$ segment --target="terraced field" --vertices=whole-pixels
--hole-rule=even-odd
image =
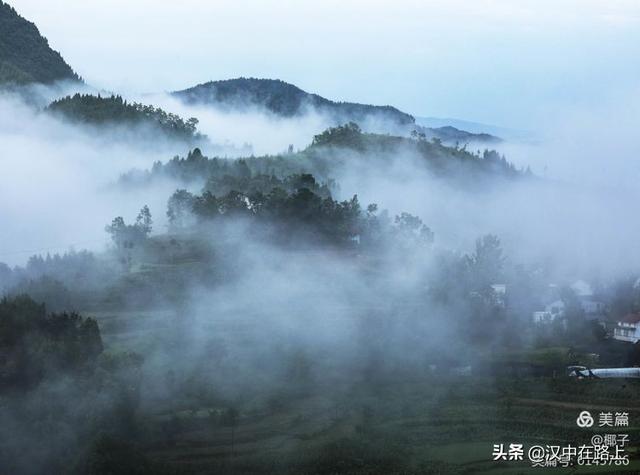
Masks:
[[[144,441],[140,448],[149,458],[179,473],[305,473],[308,467],[326,467],[318,473],[475,473],[501,474],[540,473],[541,468],[531,468],[528,462],[492,461],[493,444],[523,443],[526,449],[532,445],[587,445],[593,433],[629,433],[631,463],[624,467],[590,467],[554,468],[552,473],[640,473],[638,446],[640,439],[640,383],[619,380],[579,381],[567,378],[501,378],[443,375],[425,371],[424,375],[393,373],[367,381],[336,377],[328,381],[317,380],[301,385],[286,380],[278,387],[249,386],[243,397],[232,401],[238,412],[237,422],[231,425],[224,422],[224,414],[231,402],[222,395],[222,388],[205,388],[179,397],[163,395],[152,382],[142,383],[137,425]],[[137,349],[149,354],[163,350],[171,341],[169,329],[180,316],[172,312],[96,312],[107,344],[120,350]],[[604,431],[595,426],[589,429],[576,427],[576,418],[581,410],[629,413],[630,427]],[[241,325],[231,315],[213,319],[203,330],[235,344],[252,344],[246,339],[248,324],[255,330],[258,319]],[[159,359],[151,358],[149,371],[158,372]],[[214,360],[202,362],[207,371],[216,371]]]

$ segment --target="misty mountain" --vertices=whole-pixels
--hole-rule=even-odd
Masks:
[[[494,132],[474,123],[423,121],[395,108],[332,101],[277,80],[241,79],[208,83],[172,94],[142,94],[130,81],[134,72],[120,48],[91,55],[99,63],[112,53],[125,68],[91,73],[100,84],[121,83],[126,97],[67,80],[47,85],[65,75],[37,76],[15,60],[2,68],[11,84],[0,91],[0,301],[0,475],[274,475],[485,474],[530,473],[527,464],[591,473],[589,464],[601,473],[640,473],[635,416],[640,384],[621,379],[607,380],[606,374],[640,377],[640,255],[637,210],[640,189],[603,171],[602,161],[632,177],[637,175],[632,121],[584,126],[600,108],[566,116],[579,127],[554,120],[560,133],[543,144],[508,144],[513,164],[493,146]],[[244,9],[238,17],[216,4],[209,19],[197,5],[173,5],[170,17],[141,6],[137,16],[122,5],[101,16],[92,8],[48,10],[84,28],[95,19],[121,39],[125,25],[145,41],[144,57],[161,60],[169,76],[200,74],[187,61],[170,69],[173,51],[209,43],[171,34],[200,30],[193,20],[204,20],[208,33],[219,33],[223,18],[250,43],[284,44],[257,31],[250,15],[257,10],[271,33],[295,33],[265,20],[265,9]],[[615,424],[597,429],[617,439],[600,446],[574,419],[585,407],[615,410]],[[374,56],[376,70],[393,72],[380,79],[386,95],[404,93],[391,80],[407,61],[405,72],[415,72],[415,55]],[[8,51],[19,59],[38,58],[41,53],[11,27]],[[366,42],[352,32],[361,18],[350,18],[336,11],[348,53]],[[488,91],[487,107],[472,102],[466,106],[492,116],[504,109],[503,91]],[[366,30],[387,32],[396,6],[377,24],[367,11]],[[148,74],[148,88],[165,91],[164,74]],[[557,447],[563,442],[563,460],[528,449]],[[250,61],[228,41],[224,49],[240,63]],[[437,24],[459,36],[460,22],[447,24],[438,12]],[[429,69],[459,69],[438,56]],[[420,19],[411,7],[411,20],[424,27],[433,7]],[[473,49],[470,59],[491,57],[492,52]],[[297,54],[285,69],[306,66]],[[319,28],[336,33],[324,15]],[[220,54],[221,48],[199,48],[201,54]],[[527,164],[546,171],[543,177],[534,176]],[[1,3],[4,16],[21,18]],[[390,35],[401,48],[407,36]],[[283,18],[299,30],[300,18]],[[334,72],[348,79],[352,73],[344,68]],[[36,60],[48,74],[56,69]],[[308,53],[309,63],[325,59]],[[343,49],[323,48],[331,56]]]
[[[335,175],[358,174],[367,169],[377,169],[388,170],[397,165],[399,156],[404,157],[406,163],[413,162],[422,170],[458,186],[469,189],[502,179],[511,180],[522,178],[531,178],[531,172],[519,170],[496,151],[486,150],[482,153],[471,153],[464,148],[447,146],[437,139],[430,141],[421,136],[413,138],[363,132],[356,123],[349,123],[342,126],[330,128],[315,136],[312,143],[304,149],[296,152],[291,151],[279,155],[253,156],[236,159],[204,156],[198,147],[190,152],[185,158],[176,157],[164,163],[156,162],[151,169],[145,171],[134,169],[120,176],[120,185],[131,188],[168,178],[178,181],[182,184],[205,183],[205,189],[218,195],[236,192],[251,195],[255,193],[267,194],[277,188],[293,191],[301,187],[287,185],[293,177],[305,176],[310,173],[326,187],[321,189],[305,186],[321,195],[340,187],[335,181]]]
[[[444,126],[437,128],[426,128],[427,131],[432,133],[437,138],[445,142],[469,142],[473,141],[489,143],[493,143],[500,142],[502,139],[486,133],[473,133],[462,130],[452,126]]]
[[[531,131],[521,130],[465,120],[453,118],[423,117],[416,117],[416,123],[421,126],[426,128],[437,129],[448,127],[452,127],[461,131],[465,131],[474,134],[488,134],[495,137],[499,137],[506,140],[528,140],[533,138]]]
[[[423,127],[417,123],[413,116],[389,105],[383,106],[345,102],[336,102],[313,93],[309,93],[293,85],[280,80],[249,78],[238,78],[228,80],[212,81],[183,90],[174,92],[173,95],[189,105],[203,105],[214,106],[223,110],[247,111],[253,108],[263,109],[278,116],[290,118],[312,112],[320,113],[330,118],[332,125],[341,125],[347,122],[355,122],[361,126],[372,125],[367,129],[377,132],[408,133],[414,130],[425,135],[428,139],[436,138],[449,143],[474,141],[479,142],[497,142],[498,138],[484,133],[476,134],[449,127]]]
[[[334,166],[336,162],[360,159],[373,165],[375,159],[392,164],[399,155],[416,157],[423,166],[437,176],[458,181],[466,181],[470,178],[474,181],[484,177],[494,179],[500,177],[520,177],[520,172],[502,156],[495,151],[485,150],[482,154],[469,152],[466,147],[444,145],[442,140],[436,138],[429,140],[422,134],[414,133],[412,138],[382,134],[364,133],[356,123],[349,123],[342,126],[331,128],[315,136],[310,147],[304,151],[314,161],[328,161],[327,167]],[[384,163],[376,163],[376,166],[384,166]]]
[[[46,109],[46,111],[63,117],[73,122],[101,126],[107,125],[148,128],[152,133],[160,132],[166,138],[186,141],[193,144],[207,139],[197,131],[198,120],[194,118],[184,119],[175,114],[166,112],[160,108],[133,102],[128,102],[120,96],[103,97],[86,94],[76,94],[53,101]]]
[[[42,36],[35,25],[22,17],[9,5],[0,0],[0,84],[12,83],[16,84],[41,83],[51,83],[61,80],[81,81],[79,77],[65,61],[60,54],[49,46],[47,39]]]
[[[377,106],[345,102],[335,102],[315,94],[309,93],[293,85],[280,80],[249,78],[239,78],[227,80],[207,82],[185,90],[175,92],[172,94],[188,104],[211,105],[232,110],[246,110],[252,107],[261,107],[276,115],[284,117],[292,117],[304,114],[311,109],[338,118],[359,121],[374,118],[389,121],[398,125],[409,125],[414,123],[415,119],[410,115],[390,106]]]

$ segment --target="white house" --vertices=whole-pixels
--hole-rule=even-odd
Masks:
[[[542,324],[551,323],[554,319],[553,315],[549,312],[545,311],[536,311],[532,313],[533,321],[536,324]]]
[[[574,292],[580,303],[580,305],[586,316],[591,318],[600,317],[606,312],[606,307],[604,303],[595,299],[595,294],[590,284],[582,280],[578,280],[571,285],[571,288]]]
[[[640,340],[640,312],[635,314],[629,314],[619,320],[614,328],[614,332],[613,339],[635,343]]]
[[[533,312],[533,322],[537,324],[542,324],[549,323],[555,320],[564,316],[565,310],[565,303],[561,300],[557,300],[545,306],[544,310],[537,311]]]
[[[506,305],[506,296],[507,288],[506,284],[491,284],[491,287],[495,295],[498,306],[505,307]]]
[[[606,313],[606,305],[602,302],[595,299],[595,295],[591,286],[586,281],[578,280],[570,286],[574,293],[577,299],[577,303],[584,313],[585,318],[592,320],[595,319],[602,319]],[[548,290],[548,297],[557,299],[543,307],[545,308],[532,313],[533,321],[538,324],[548,323],[565,316],[566,312],[566,305],[559,297],[560,293],[557,286],[550,284]]]

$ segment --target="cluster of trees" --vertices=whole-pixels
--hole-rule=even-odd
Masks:
[[[133,102],[128,102],[119,95],[112,95],[108,97],[96,96],[88,94],[76,94],[53,101],[47,108],[48,111],[61,114],[67,118],[74,121],[99,125],[111,123],[148,126],[157,129],[169,137],[193,142],[205,138],[197,132],[198,119],[192,118],[185,120],[175,114],[166,112],[160,108]]]
[[[622,317],[628,314],[640,313],[640,278],[636,275],[626,275],[614,282],[610,291],[612,295],[612,299],[610,307],[611,313],[616,317]]]
[[[126,224],[123,217],[119,216],[113,219],[111,223],[105,227],[105,231],[109,234],[119,253],[121,262],[124,266],[129,267],[132,261],[132,254],[135,248],[145,241],[152,231],[153,221],[149,208],[146,204],[140,211],[133,224]]]
[[[365,136],[356,122],[351,122],[336,127],[332,127],[324,131],[320,134],[314,136],[312,143],[313,146],[323,146],[342,147],[356,149],[364,149],[365,143]]]
[[[516,178],[523,175],[523,171],[516,169],[514,165],[508,162],[505,157],[492,150],[477,151],[475,154],[467,150],[465,145],[461,147],[457,144],[453,146],[444,145],[441,139],[434,137],[429,141],[423,132],[414,131],[409,138],[369,133],[364,133],[356,123],[351,122],[346,124],[330,128],[314,137],[311,147],[306,151],[318,157],[330,150],[330,157],[340,153],[342,149],[353,150],[371,158],[380,157],[390,157],[395,158],[400,154],[414,154],[422,158],[425,165],[429,170],[444,178],[463,180],[468,178],[487,177],[497,178],[499,177]]]
[[[526,320],[520,315],[507,315],[505,303],[491,285],[497,284],[518,285],[518,278],[508,271],[500,240],[495,235],[486,235],[477,239],[473,253],[465,254],[443,250],[436,256],[434,271],[427,285],[429,299],[433,305],[446,309],[448,313],[456,315],[456,320],[449,323],[457,328],[462,339],[477,344],[484,344],[498,340],[508,335],[505,341],[507,345],[518,344],[518,329],[528,326]],[[505,325],[510,321],[511,325]]]
[[[50,310],[57,311],[63,311],[67,309],[74,308],[80,299],[77,298],[80,292],[72,292],[68,289],[78,290],[68,282],[65,283],[54,273],[45,272],[34,278],[24,278],[6,290],[6,295],[11,297],[24,294],[28,295],[37,301],[45,303]],[[90,278],[94,279],[96,274],[89,274]]]
[[[51,49],[46,38],[41,36],[36,26],[22,17],[8,4],[0,1],[0,84],[5,83],[25,84],[33,82],[50,83],[60,80],[67,80],[80,81],[79,77],[63,59],[59,53]]]
[[[252,175],[251,171],[244,161],[240,160],[235,165],[236,173],[232,175],[223,175],[222,177],[215,175],[210,176],[204,187],[204,191],[208,191],[214,194],[225,195],[233,191],[237,191],[246,195],[267,194],[277,188],[282,189],[289,193],[293,192],[301,188],[306,188],[323,198],[329,197],[331,193],[330,187],[334,186],[333,181],[326,184],[318,183],[313,175],[307,173],[299,174],[293,174],[283,178],[279,178],[274,175],[260,174]]]
[[[136,413],[139,401],[140,371],[143,359],[135,353],[110,353],[105,350],[97,321],[74,312],[48,313],[44,305],[24,295],[0,299],[0,421],[0,466],[9,473],[139,473],[125,469],[113,471],[98,467],[98,449],[92,440],[99,434],[115,437],[124,444],[136,431]],[[127,461],[116,465],[122,467],[135,467]]]
[[[532,170],[528,166],[523,170],[517,170],[513,164],[507,161],[506,157],[493,150],[484,149],[481,156],[479,152],[477,156],[481,158],[483,162],[489,170],[492,170],[497,173],[504,173],[511,176],[516,176],[523,174],[529,177],[533,176]]]
[[[410,132],[410,136],[413,138],[419,138],[426,139],[428,134],[432,138],[441,142],[453,143],[468,142],[473,142],[496,143],[501,142],[500,138],[484,133],[472,133],[449,126],[444,126],[442,127],[431,128],[425,127],[419,127]]]
[[[183,158],[177,156],[165,163],[157,161],[148,171],[132,170],[120,176],[120,183],[126,186],[135,186],[166,177],[178,180],[186,184],[195,182],[210,181],[209,191],[222,195],[234,187],[247,190],[247,186],[233,181],[233,185],[224,184],[232,178],[244,180],[256,175],[265,175],[282,179],[294,174],[311,174],[325,182],[331,190],[335,190],[334,174],[341,168],[356,160],[366,160],[372,167],[377,166],[384,168],[404,154],[420,157],[426,169],[442,178],[476,184],[479,179],[504,178],[517,178],[523,176],[523,171],[518,170],[501,155],[492,150],[474,153],[467,151],[465,147],[443,145],[439,139],[427,140],[424,135],[417,134],[412,138],[366,133],[365,134],[354,121],[340,126],[330,128],[315,136],[311,145],[302,151],[285,153],[273,156],[246,157],[241,159],[232,159],[204,156],[199,148],[195,148]],[[214,188],[217,184],[221,185],[220,189]]]
[[[207,190],[200,195],[194,195],[184,190],[179,190],[169,199],[167,215],[174,229],[188,223],[193,216],[200,223],[226,218],[246,218],[260,224],[271,226],[278,229],[273,236],[285,239],[292,237],[292,230],[315,240],[337,243],[346,243],[356,238],[359,233],[358,225],[361,212],[357,197],[341,202],[335,201],[331,197],[323,198],[307,188],[301,188],[291,194],[280,188],[274,188],[267,195],[260,192],[249,195],[234,190],[219,198]]]
[[[77,277],[81,279],[87,275],[93,270],[101,264],[93,253],[85,250],[79,251],[71,251],[61,254],[56,253],[52,254],[48,253],[44,255],[34,255],[29,258],[24,269],[25,273],[29,276],[33,277],[45,274],[55,275],[70,279]]]
[[[152,230],[153,223],[151,214],[149,208],[145,205],[140,211],[133,224],[127,225],[121,216],[114,218],[111,224],[105,227],[106,232],[111,235],[112,239],[118,248],[131,248],[148,237]]]
[[[207,181],[213,182],[234,179],[243,180],[250,176],[265,175],[282,179],[291,175],[308,173],[316,168],[301,154],[274,156],[249,157],[237,159],[204,156],[199,148],[194,148],[183,158],[177,156],[163,164],[159,161],[155,162],[149,171],[131,170],[121,176],[119,181],[122,185],[134,187],[151,181],[157,178],[169,178],[181,181],[186,184]],[[332,180],[323,176],[328,185],[336,185]]]
[[[383,239],[393,238],[397,243],[427,244],[433,241],[433,232],[417,217],[404,212],[392,220],[386,212],[378,213],[377,205],[371,203],[364,212],[356,196],[341,202],[333,199],[326,188],[320,187],[312,175],[305,174],[290,176],[268,191],[258,190],[250,193],[233,190],[219,197],[206,189],[201,195],[195,195],[185,190],[177,190],[168,201],[167,217],[173,230],[183,229],[194,224],[229,218],[244,218],[271,230],[271,237],[288,242],[293,236],[303,236],[309,240],[337,244],[365,247],[379,245]],[[262,176],[253,177],[262,185]],[[255,189],[250,185],[249,190]]]
[[[12,298],[3,298],[0,302],[0,352],[3,356],[0,373],[0,391],[13,387],[33,387],[49,376],[59,376],[60,372],[65,373],[78,371],[95,362],[96,358],[103,350],[101,335],[96,321],[91,318],[84,318],[76,313],[47,314],[45,306],[36,302],[28,296],[20,296]]]
[[[0,295],[14,296],[25,294],[32,296],[37,302],[46,302],[48,308],[53,311],[61,311],[71,308],[85,308],[92,297],[114,279],[113,267],[99,256],[87,251],[71,251],[60,254],[32,255],[25,265],[12,268],[0,262]]]

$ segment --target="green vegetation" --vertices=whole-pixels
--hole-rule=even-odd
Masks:
[[[96,357],[102,352],[102,342],[96,321],[90,318],[86,319],[75,313],[46,314],[44,305],[38,304],[26,295],[10,299],[5,298],[0,301],[0,353],[4,355],[1,372],[0,387],[3,391],[10,387],[29,387],[39,384],[43,379],[52,378],[60,372],[77,371],[95,362]]]
[[[468,178],[479,179],[490,176],[494,179],[498,177],[514,178],[525,174],[506,161],[505,157],[492,150],[484,150],[483,154],[470,152],[464,147],[444,145],[440,139],[427,140],[423,134],[412,134],[412,138],[399,137],[381,134],[364,133],[356,123],[351,122],[344,125],[331,128],[314,137],[313,142],[308,152],[316,156],[328,153],[331,159],[335,160],[341,153],[341,149],[354,150],[366,156],[396,157],[401,154],[419,157],[428,169],[442,177],[463,181]]]
[[[413,130],[420,135],[441,140],[451,144],[470,142],[500,142],[499,138],[486,134],[476,134],[450,127],[427,128],[416,125],[414,117],[391,106],[378,106],[346,102],[335,102],[315,94],[308,93],[293,85],[280,80],[248,78],[238,78],[222,81],[210,81],[172,94],[188,104],[199,105],[210,105],[225,110],[237,110],[244,111],[256,109],[263,110],[281,117],[293,117],[312,112],[321,114],[335,125],[352,122],[362,125],[369,124],[376,130],[392,131],[396,133],[403,131],[408,133]]]
[[[125,441],[137,403],[141,357],[129,352],[119,354],[104,352],[101,334],[96,319],[83,317],[75,312],[47,313],[44,305],[37,303],[26,295],[0,300],[0,408],[2,449],[0,453],[0,466],[10,473],[73,473],[73,467],[92,451],[92,438],[100,431]],[[32,442],[44,437],[48,442],[39,444]],[[97,464],[94,455],[90,461],[91,466]],[[76,473],[95,473],[80,470]]]
[[[432,248],[433,234],[419,218],[404,212],[392,219],[372,204],[363,210],[356,198],[341,203],[333,199],[329,188],[307,173],[283,177],[253,175],[247,163],[236,162],[232,178],[207,180],[201,195],[179,189],[168,201],[169,234],[152,235],[152,214],[145,206],[131,225],[119,216],[106,228],[115,246],[103,257],[85,253],[31,259],[26,270],[4,270],[29,276],[32,283],[53,276],[70,289],[72,303],[78,292],[70,282],[94,282],[93,291],[85,302],[98,309],[93,320],[72,313],[47,315],[44,307],[23,296],[5,300],[0,306],[2,352],[15,355],[2,374],[13,374],[0,394],[3,442],[0,462],[16,473],[37,473],[43,465],[54,471],[64,467],[91,474],[150,473],[322,474],[529,473],[525,463],[491,463],[492,446],[496,443],[551,444],[585,444],[592,433],[576,427],[575,418],[584,407],[633,411],[640,387],[629,382],[568,380],[561,372],[567,364],[593,363],[590,353],[598,342],[590,331],[572,325],[540,344],[527,317],[536,303],[524,298],[504,306],[490,284],[503,281],[515,293],[536,300],[537,274],[510,264],[496,236],[482,236],[468,255]],[[285,304],[273,299],[264,271],[246,262],[267,251],[275,255],[268,261],[287,277],[288,265],[299,266],[298,282],[287,279]],[[358,329],[342,348],[333,346],[338,334],[318,346],[313,329],[342,324]],[[280,312],[291,312],[290,325],[309,326],[307,345],[278,332]],[[356,282],[331,273],[337,282],[326,279],[325,261],[337,253],[342,273],[355,268]],[[365,287],[364,295],[351,289],[347,302],[324,300],[323,291],[344,286]],[[396,267],[421,275],[410,285],[396,285],[388,272]],[[49,445],[35,448],[30,442],[41,432],[63,434]],[[193,304],[194,287],[205,299],[204,309]],[[626,431],[633,441],[640,433],[635,422]],[[42,412],[56,407],[42,430]],[[419,256],[430,255],[427,273]],[[636,460],[622,470],[635,474]],[[242,307],[256,298],[260,308]],[[246,253],[246,248],[260,244],[260,251]],[[558,344],[565,339],[582,350]],[[260,285],[246,287],[256,277]]]
[[[501,142],[501,139],[492,135],[484,133],[472,133],[450,126],[442,126],[444,127],[431,128],[427,128],[426,131],[430,131],[436,135],[436,137],[445,142],[450,143],[463,143],[475,141],[475,142],[494,143]]]
[[[334,102],[280,81],[244,78],[203,84],[174,94],[185,102],[242,110],[263,109],[274,115],[295,119],[313,109],[335,126],[317,134],[304,150],[230,159],[206,156],[196,146],[206,142],[195,118],[184,119],[154,106],[128,102],[120,96],[73,95],[54,101],[45,110],[108,139],[124,137],[145,146],[162,139],[176,140],[189,154],[121,175],[120,184],[136,194],[113,186],[115,217],[99,215],[110,241],[102,251],[33,256],[22,266],[0,265],[0,472],[21,475],[69,473],[73,475],[228,474],[340,475],[506,474],[539,473],[525,462],[492,462],[493,444],[582,445],[604,429],[576,427],[576,416],[583,410],[631,413],[629,426],[614,431],[630,435],[630,465],[613,468],[622,473],[640,473],[637,416],[640,385],[635,381],[566,378],[566,366],[608,367],[640,364],[640,344],[630,345],[610,338],[617,318],[640,311],[640,282],[636,275],[597,284],[587,301],[570,285],[574,279],[546,262],[516,262],[530,250],[505,247],[498,236],[486,233],[482,191],[534,178],[491,149],[473,152],[455,142],[496,139],[451,128],[427,129],[417,126],[413,117],[392,107]],[[430,177],[423,186],[461,189],[480,204],[459,236],[449,228],[450,243],[420,217],[395,207],[392,213],[375,203],[361,203],[355,192],[379,195],[390,206],[406,203],[403,188],[341,192],[338,176],[354,188],[371,174],[398,172]],[[0,84],[80,80],[34,27],[0,0]],[[547,307],[564,309],[550,324],[535,324],[531,317]],[[157,202],[142,186],[156,180],[163,185],[159,210],[143,204]],[[573,467],[556,473],[606,473],[609,467]],[[144,200],[134,220],[119,214],[134,200]],[[87,214],[65,217],[58,208],[52,218],[74,225]],[[87,200],[86,213],[103,213],[102,201]],[[484,230],[467,243],[467,229]],[[448,214],[459,202],[439,206]]]
[[[286,117],[290,117],[302,114],[313,108],[319,112],[339,117],[343,120],[361,121],[370,118],[377,118],[387,120],[398,125],[406,125],[413,124],[416,120],[410,115],[402,112],[390,106],[376,106],[343,102],[334,102],[317,95],[308,93],[295,86],[279,80],[248,78],[239,78],[221,81],[213,81],[195,86],[172,94],[190,104],[206,104],[235,109],[246,109],[254,107],[263,108],[272,113]]]
[[[502,179],[515,179],[531,177],[530,172],[518,170],[497,152],[488,150],[481,153],[472,153],[463,148],[446,146],[438,140],[428,141],[423,138],[408,138],[363,132],[356,123],[348,123],[342,126],[331,128],[315,136],[311,145],[302,151],[272,156],[247,157],[240,159],[210,158],[203,155],[200,149],[194,149],[183,158],[177,156],[165,163],[157,162],[148,171],[132,170],[121,176],[120,183],[125,186],[136,187],[156,179],[171,178],[189,184],[205,180],[209,182],[208,191],[225,194],[232,190],[244,192],[259,191],[267,193],[270,179],[277,186],[288,188],[272,180],[284,180],[291,176],[309,174],[325,183],[326,189],[335,191],[338,187],[332,177],[355,163],[383,169],[390,167],[398,160],[417,158],[419,164],[435,176],[466,187],[481,187],[487,182]],[[246,182],[249,178],[256,189],[251,190]],[[266,182],[258,185],[259,180]]]
[[[568,286],[557,289],[566,317],[546,327],[533,325],[530,316],[547,301],[549,274],[541,267],[528,268],[510,260],[497,235],[481,235],[470,250],[450,249],[421,218],[405,211],[391,214],[374,203],[362,206],[356,194],[342,200],[336,176],[373,169],[384,174],[403,159],[450,185],[475,191],[529,177],[495,151],[473,152],[443,143],[479,138],[448,127],[436,133],[416,126],[412,117],[393,108],[333,102],[283,82],[245,78],[209,83],[176,93],[183,101],[243,109],[259,106],[278,116],[295,117],[312,108],[333,118],[337,125],[317,134],[307,148],[278,155],[232,159],[205,156],[199,148],[143,171],[130,171],[119,182],[133,189],[156,179],[180,183],[167,199],[166,226],[155,224],[149,206],[143,206],[133,223],[118,215],[104,227],[112,245],[102,253],[78,252],[32,257],[24,267],[0,266],[0,467],[10,473],[135,474],[332,474],[529,473],[526,464],[490,462],[494,443],[581,444],[594,432],[575,427],[575,416],[584,408],[634,412],[640,386],[627,382],[570,380],[563,375],[567,365],[615,366],[640,362],[640,347],[613,342],[606,328],[586,317],[577,295]],[[144,135],[176,139],[194,145],[207,139],[197,132],[197,118],[185,120],[153,106],[127,102],[122,98],[75,94],[50,103],[46,111],[74,122]],[[36,33],[7,6],[1,3],[0,19],[7,27],[0,36],[0,80],[21,83],[77,78],[71,70],[49,64],[56,55],[20,35]],[[598,295],[615,317],[639,310],[640,290],[632,278],[599,287]],[[359,124],[372,118],[391,122],[403,136],[364,132]],[[29,47],[31,56],[3,37],[7,30]],[[624,430],[634,441],[640,434],[636,421]],[[620,472],[637,473],[639,466],[635,459]]]
[[[63,59],[59,53],[51,49],[46,39],[41,36],[36,26],[22,17],[9,5],[0,0],[0,84],[12,83],[19,84],[24,84],[36,82],[43,83],[51,83],[61,80],[81,81],[79,77]]]
[[[201,196],[195,196],[185,190],[178,190],[169,200],[167,213],[173,230],[183,229],[195,220],[199,224],[235,219],[247,220],[256,228],[253,232],[281,245],[305,242],[306,246],[321,244],[329,244],[343,247],[374,248],[380,247],[384,241],[392,241],[399,246],[405,245],[430,244],[433,240],[433,233],[419,218],[406,213],[396,216],[393,223],[386,213],[377,214],[377,205],[371,204],[363,211],[356,196],[341,202],[336,201],[330,196],[326,187],[319,187],[312,175],[294,175],[282,180],[274,179],[266,181],[271,188],[264,188],[265,177],[260,175],[246,181],[248,192],[232,190],[219,198],[206,189]],[[258,182],[258,186],[251,186],[254,180]]]
[[[192,143],[206,139],[197,130],[198,119],[194,118],[185,120],[175,114],[168,113],[161,109],[153,106],[136,103],[129,103],[120,96],[103,97],[86,94],[76,94],[52,102],[46,110],[52,113],[60,115],[74,122],[96,125],[112,125],[148,127],[150,133],[161,133],[166,137],[185,141]]]
[[[575,416],[585,406],[632,411],[640,389],[637,384],[570,380],[563,375],[567,365],[620,365],[639,357],[640,350],[617,345],[598,324],[583,318],[575,292],[563,287],[558,292],[567,309],[567,320],[545,328],[533,326],[530,316],[545,298],[546,275],[538,268],[526,268],[510,260],[497,236],[482,235],[468,252],[449,249],[419,217],[403,211],[393,216],[374,203],[363,207],[356,196],[343,201],[335,198],[339,185],[329,175],[356,160],[383,169],[400,155],[413,157],[435,176],[448,180],[520,179],[524,176],[495,152],[476,154],[421,137],[406,138],[364,133],[352,122],[318,134],[307,149],[274,157],[206,158],[198,148],[142,174],[142,180],[177,177],[191,187],[178,189],[167,199],[168,228],[155,225],[150,209],[145,205],[132,223],[117,215],[105,228],[113,242],[108,251],[95,255],[87,252],[31,258],[24,268],[0,267],[0,284],[8,296],[0,339],[20,342],[4,348],[12,357],[3,374],[15,374],[0,393],[3,441],[0,462],[17,473],[37,473],[44,466],[94,474],[151,473],[319,474],[527,473],[526,464],[491,463],[493,443],[586,443],[588,433],[576,427]],[[631,280],[598,291],[617,313],[636,309],[640,291]],[[42,431],[42,412],[56,407],[44,432],[64,435],[37,452],[31,443]],[[43,306],[18,295],[24,291],[56,312],[48,317]],[[136,187],[141,178],[130,173],[121,182]],[[29,312],[36,314],[34,330],[22,323]],[[640,430],[634,423],[626,432],[636,438]],[[94,317],[80,317],[72,307]],[[633,460],[627,473],[638,469]]]

